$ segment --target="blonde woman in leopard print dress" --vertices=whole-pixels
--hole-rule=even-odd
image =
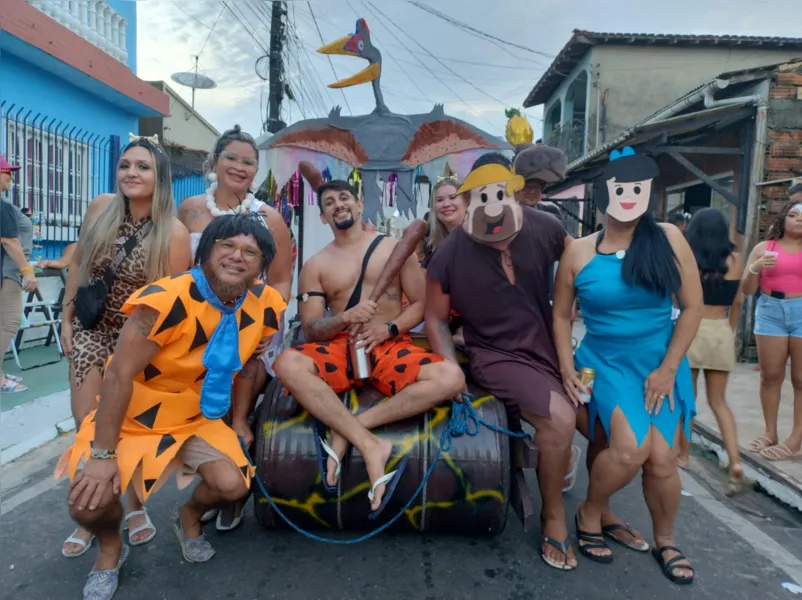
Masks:
[[[72,257],[66,286],[61,338],[70,363],[71,406],[76,427],[96,405],[101,389],[104,367],[115,346],[126,317],[119,310],[133,292],[150,282],[170,274],[184,272],[190,267],[191,255],[188,231],[175,216],[169,159],[157,141],[132,136],[132,141],[123,152],[117,167],[117,193],[98,195],[87,208],[77,247]],[[136,233],[139,227],[145,227],[146,232],[140,243],[126,256],[117,269],[98,322],[92,329],[84,329],[75,317],[74,297],[79,286],[90,284],[102,278],[106,269],[126,240]],[[145,544],[155,536],[156,530],[135,494],[127,494],[125,523],[129,528],[129,542],[133,545]],[[68,558],[80,556],[88,550],[93,540],[88,532],[79,527],[64,543],[61,553]]]

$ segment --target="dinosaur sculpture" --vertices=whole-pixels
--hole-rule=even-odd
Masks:
[[[292,175],[301,160],[307,160],[322,172],[327,166],[336,178],[346,178],[354,167],[361,172],[363,186],[364,218],[370,220],[382,213],[382,190],[385,182],[394,181],[397,191],[395,210],[407,216],[416,212],[414,187],[418,169],[431,180],[442,174],[447,165],[460,176],[466,175],[475,159],[489,151],[512,151],[510,144],[459,119],[445,115],[443,104],[438,104],[427,114],[405,115],[393,113],[385,104],[380,83],[382,64],[381,52],[371,43],[369,27],[364,19],[358,19],[354,34],[343,37],[320,48],[319,53],[358,57],[368,61],[368,67],[353,76],[328,85],[332,88],[341,88],[371,82],[376,104],[375,108],[369,115],[343,116],[340,107],[335,107],[327,117],[300,121],[282,130],[266,141],[263,147],[267,149],[267,162],[280,188]]]

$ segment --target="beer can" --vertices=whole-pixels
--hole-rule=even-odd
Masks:
[[[583,392],[579,393],[583,403],[587,404],[590,400],[592,395],[593,385],[595,378],[595,370],[588,368],[583,368],[580,372],[580,381],[587,388],[587,393]]]

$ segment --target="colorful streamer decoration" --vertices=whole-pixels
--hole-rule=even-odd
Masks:
[[[394,206],[394,198],[395,190],[398,179],[397,173],[393,172],[389,177],[389,206],[392,207]]]

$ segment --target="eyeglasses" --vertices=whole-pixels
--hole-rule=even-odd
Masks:
[[[246,167],[251,168],[256,168],[258,165],[258,161],[250,157],[241,157],[235,153],[229,152],[223,152],[220,157],[229,162],[240,163]]]
[[[221,248],[226,256],[233,254],[235,251],[239,250],[243,258],[248,261],[255,261],[261,259],[262,255],[262,252],[251,247],[236,243],[229,239],[220,240],[219,239],[214,242],[220,248]]]

